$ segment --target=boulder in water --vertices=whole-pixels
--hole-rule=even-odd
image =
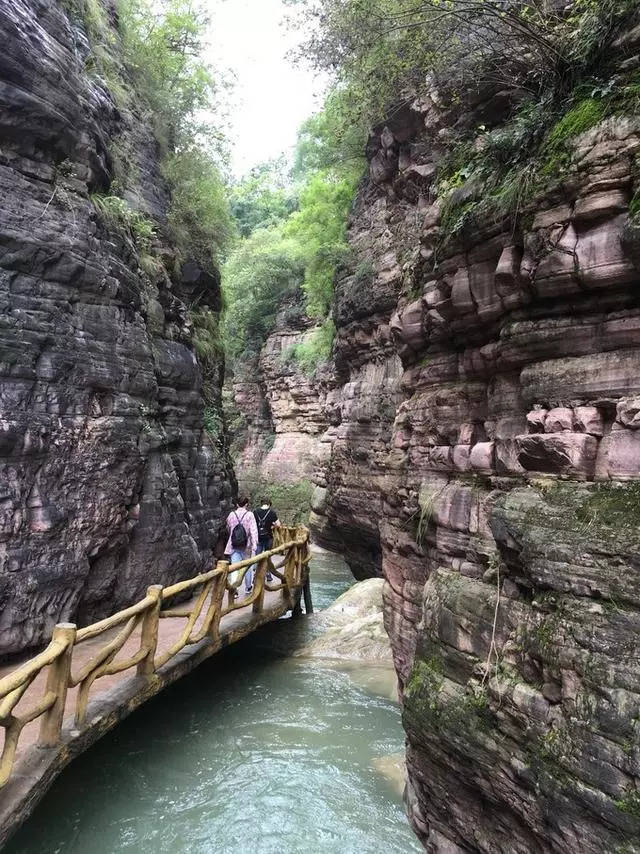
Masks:
[[[372,578],[355,584],[317,617],[318,621],[326,626],[326,630],[309,644],[297,652],[296,655],[320,658],[366,661],[378,664],[392,665],[390,644],[383,622],[382,591],[383,578]]]

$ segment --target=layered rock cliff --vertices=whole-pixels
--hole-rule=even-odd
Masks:
[[[230,499],[232,476],[222,444],[213,445],[203,430],[202,376],[194,351],[188,307],[195,302],[216,312],[220,309],[219,278],[191,258],[178,259],[164,226],[169,194],[160,172],[158,147],[145,114],[132,103],[120,111],[109,85],[96,73],[82,17],[54,0],[7,0],[0,5],[0,276],[0,484],[0,654],[10,653],[44,642],[56,621],[86,622],[136,600],[150,583],[166,583],[193,574],[208,559]],[[130,208],[154,223],[158,232],[142,253],[132,231],[106,218],[99,199],[114,193],[114,148],[129,161],[129,182],[120,189]]]
[[[320,518],[323,535],[341,542],[355,575],[385,574],[385,616],[403,697],[409,779],[406,800],[413,825],[430,852],[640,851],[640,670],[637,665],[640,492],[640,303],[637,231],[628,209],[637,186],[636,155],[640,150],[640,120],[626,116],[606,119],[574,140],[571,167],[516,216],[490,217],[455,239],[447,239],[433,187],[443,130],[454,119],[440,112],[435,98],[402,110],[372,135],[369,147],[370,170],[355,205],[349,235],[356,258],[337,283],[335,364],[339,404],[335,421],[324,436],[332,445]],[[499,95],[467,106],[469,125],[500,121],[510,106]]]
[[[235,416],[239,429],[234,430],[235,465],[241,487],[251,490],[256,482],[291,485],[310,479],[314,473],[318,480],[330,448],[329,443],[319,442],[327,427],[328,409],[327,396],[328,370],[322,370],[311,375],[305,372],[294,357],[294,349],[304,342],[314,331],[313,323],[298,314],[295,321],[291,321],[291,311],[285,306],[276,320],[274,331],[267,338],[259,353],[239,361],[235,366],[231,381],[229,408],[231,421]]]

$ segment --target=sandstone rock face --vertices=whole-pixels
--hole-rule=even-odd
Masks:
[[[114,139],[126,143],[138,179],[127,188],[127,198],[162,228],[168,195],[159,173],[156,145],[141,116],[121,116],[103,83],[84,69],[89,46],[80,22],[72,22],[56,0],[7,0],[0,5],[0,285],[0,485],[0,655],[43,643],[58,620],[90,621],[138,599],[150,583],[167,583],[193,574],[208,560],[231,495],[230,472],[223,447],[213,446],[203,431],[202,379],[194,352],[187,306],[195,298],[215,311],[220,309],[219,282],[193,262],[183,264],[182,275],[171,279],[159,262],[146,274],[133,241],[123,230],[105,225],[89,195],[109,193]],[[156,255],[171,258],[171,245],[158,238]]]
[[[356,263],[337,285],[334,408],[324,438],[332,450],[317,499],[322,538],[340,542],[356,576],[384,573],[384,613],[403,696],[409,780],[405,799],[413,825],[429,851],[538,852],[640,851],[640,744],[637,722],[640,703],[637,613],[640,479],[640,300],[637,243],[626,212],[634,187],[633,159],[640,148],[640,123],[625,119],[607,120],[576,140],[575,174],[532,204],[517,228],[509,221],[488,221],[464,242],[442,242],[440,211],[431,189],[443,119],[428,98],[373,134],[368,148],[372,167],[357,199],[349,232]]]
[[[312,376],[305,373],[292,356],[294,349],[313,333],[314,327],[303,319],[293,324],[282,311],[274,331],[267,339],[258,356],[241,363],[236,368],[232,383],[232,407],[242,415],[244,429],[235,462],[240,484],[248,483],[256,476],[270,482],[291,484],[310,479],[315,470],[319,482],[329,446],[319,441],[327,426],[327,388],[330,378],[327,371],[320,370]]]
[[[321,624],[324,630],[322,634],[294,654],[313,658],[360,661],[392,667],[392,657],[389,638],[384,628],[382,594],[383,578],[372,578],[357,583],[315,617],[314,625]]]

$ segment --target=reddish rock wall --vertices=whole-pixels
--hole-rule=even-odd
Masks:
[[[407,802],[414,826],[430,851],[541,852],[638,850],[640,761],[640,668],[637,664],[639,618],[640,428],[640,287],[634,229],[629,225],[628,204],[634,189],[634,157],[640,149],[640,120],[609,119],[577,140],[573,174],[523,212],[515,228],[511,220],[487,222],[463,241],[441,248],[440,213],[431,189],[438,152],[433,143],[444,120],[429,101],[406,111],[372,137],[369,148],[371,170],[355,206],[349,237],[357,260],[337,287],[334,404],[325,438],[332,447],[317,506],[322,535],[342,544],[355,575],[385,573],[385,617],[403,696],[409,775]]]

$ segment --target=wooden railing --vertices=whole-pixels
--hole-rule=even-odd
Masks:
[[[0,763],[0,788],[11,777],[21,732],[28,723],[40,718],[38,747],[55,748],[60,742],[69,688],[78,688],[75,700],[75,728],[80,729],[85,724],[91,687],[97,679],[134,668],[141,679],[153,680],[157,671],[186,647],[208,638],[214,645],[220,641],[220,620],[231,612],[250,607],[255,614],[263,611],[265,591],[281,592],[287,610],[297,607],[301,587],[307,582],[310,555],[307,529],[301,526],[293,528],[283,526],[274,530],[274,548],[257,556],[234,564],[219,560],[214,569],[187,580],[165,587],[154,585],[148,588],[146,597],[137,603],[99,622],[80,629],[73,624],[63,623],[56,625],[49,645],[39,654],[0,680],[0,726],[4,728],[4,743]],[[186,625],[176,641],[166,649],[158,652],[159,620],[170,618],[186,618]],[[82,644],[101,635],[105,635],[105,644],[75,671],[72,653]],[[44,690],[39,700],[18,713],[16,708],[31,684],[48,667]],[[252,593],[240,599],[238,593],[247,571],[257,564]],[[139,643],[136,650],[118,661],[116,656],[139,628]],[[181,607],[171,607],[171,600],[191,593],[193,598]],[[284,556],[284,562],[277,566],[272,562],[275,556]],[[267,583],[266,577],[269,572],[275,580]]]

